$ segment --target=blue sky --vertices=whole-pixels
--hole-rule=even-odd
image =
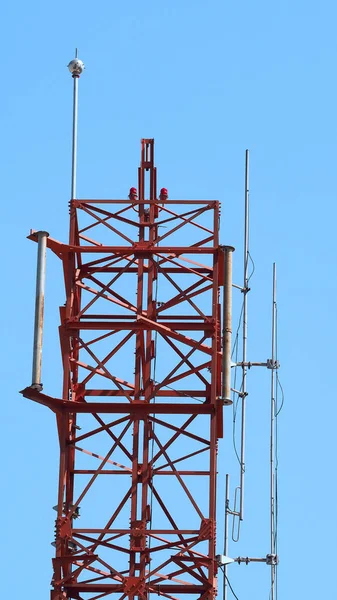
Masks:
[[[71,78],[66,68],[76,45],[87,67],[80,84],[78,196],[83,197],[123,197],[136,180],[140,137],[155,137],[159,183],[168,187],[172,198],[219,198],[222,203],[222,242],[235,245],[234,280],[242,281],[243,185],[245,148],[251,149],[251,253],[256,266],[249,302],[249,360],[265,360],[270,353],[271,262],[277,261],[278,287],[280,376],[287,400],[280,417],[279,598],[331,597],[333,584],[329,558],[334,554],[337,530],[335,512],[335,430],[336,412],[334,384],[336,323],[336,149],[336,4],[332,1],[231,1],[115,2],[49,2],[9,3],[1,9],[2,81],[1,110],[2,215],[4,250],[4,286],[1,303],[3,319],[3,388],[2,477],[5,491],[1,498],[6,548],[3,595],[41,600],[48,594],[56,485],[58,452],[54,419],[48,411],[21,398],[17,392],[30,382],[36,247],[24,238],[31,228],[48,230],[56,238],[66,240],[70,189],[71,118]],[[231,555],[264,555],[268,552],[267,477],[269,375],[261,371],[249,373],[246,516],[239,549],[231,544]],[[63,303],[62,275],[56,258],[48,256],[44,373],[45,390],[56,395],[60,385],[61,370],[58,341],[58,305]],[[240,600],[252,597],[268,598],[269,571],[264,565],[233,566],[229,577]],[[228,437],[222,450],[235,479],[238,473],[232,455],[229,416]],[[237,313],[242,298],[235,298]]]

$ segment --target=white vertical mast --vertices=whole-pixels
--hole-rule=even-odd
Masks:
[[[72,141],[72,163],[71,186],[71,199],[76,199],[77,167],[77,138],[78,116],[78,80],[80,76],[84,69],[84,64],[78,57],[78,51],[76,47],[75,58],[69,62],[68,68],[72,75],[74,83],[73,84],[73,118]]]

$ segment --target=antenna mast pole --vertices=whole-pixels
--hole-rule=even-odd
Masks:
[[[270,551],[272,556],[276,555],[275,522],[275,469],[274,458],[275,452],[274,448],[275,444],[275,421],[276,385],[275,370],[277,369],[276,344],[276,314],[277,310],[276,295],[276,264],[273,262],[273,282],[272,305],[272,325],[271,348],[271,400],[270,423]],[[271,592],[270,599],[275,600],[275,589],[276,565],[274,560],[271,565]]]
[[[225,497],[225,512],[224,535],[224,555],[228,557],[228,527],[229,505],[229,474],[226,474]],[[225,564],[223,567],[223,600],[227,600],[227,567]]]
[[[247,295],[249,290],[248,285],[249,280],[248,275],[249,245],[249,150],[246,150],[245,159],[245,210],[244,241],[244,273],[243,292],[244,296],[243,303],[243,327],[242,350],[242,379],[241,394],[242,400],[241,423],[241,449],[240,466],[241,470],[240,477],[240,506],[239,517],[241,521],[243,520],[244,502],[245,465],[245,432],[246,410],[246,398],[247,394],[246,387],[247,365],[247,338],[248,300]]]
[[[73,119],[72,142],[72,163],[71,186],[71,199],[76,199],[77,167],[77,141],[78,119],[78,80],[84,68],[84,64],[78,57],[78,50],[76,47],[75,55],[75,59],[69,62],[68,68],[72,75],[74,81],[73,86]]]

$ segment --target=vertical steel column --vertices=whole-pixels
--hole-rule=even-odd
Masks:
[[[151,528],[152,516],[149,501],[150,490],[149,485],[153,480],[152,476],[153,472],[152,456],[150,451],[151,445],[152,425],[148,416],[143,422],[143,445],[141,495],[141,514],[140,516],[144,529]],[[149,173],[149,199],[150,203],[146,211],[144,211],[144,219],[147,223],[147,239],[152,245],[157,245],[157,230],[156,219],[158,216],[157,207],[154,203],[157,197],[156,182],[156,168],[154,165],[154,139],[143,140],[145,144],[145,162],[142,162],[141,167],[144,175],[145,168]],[[145,402],[150,403],[152,399],[154,402],[153,394],[155,373],[152,373],[152,363],[154,359],[156,350],[154,347],[153,331],[149,329],[144,333],[145,341],[145,373],[143,373],[144,397]],[[147,318],[156,321],[157,319],[157,308],[155,298],[154,289],[155,281],[158,275],[156,270],[155,259],[153,255],[147,259],[147,297],[146,304]],[[139,576],[145,578],[146,574],[146,570],[150,568],[151,560],[150,556],[142,552],[140,559]],[[144,535],[143,541],[145,549],[146,543],[146,538]]]
[[[32,380],[32,386],[40,392],[42,389],[41,375],[42,361],[42,344],[43,334],[44,312],[45,284],[46,260],[46,252],[48,232],[44,231],[37,232],[38,242],[37,267],[36,282],[35,315],[33,353]]]

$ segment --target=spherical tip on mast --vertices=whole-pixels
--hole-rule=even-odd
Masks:
[[[79,78],[85,68],[83,61],[78,58],[78,49],[76,48],[75,54],[75,58],[70,61],[68,65],[68,68],[73,78]]]

